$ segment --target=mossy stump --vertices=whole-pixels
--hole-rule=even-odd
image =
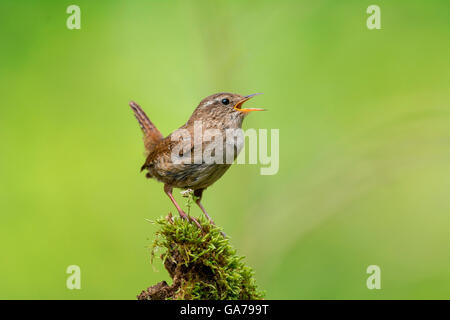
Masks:
[[[229,239],[223,236],[220,228],[211,224],[204,219],[199,219],[202,229],[201,231],[194,223],[178,218],[174,219],[170,215],[164,219],[159,219],[153,222],[159,226],[151,251],[152,261],[157,251],[162,249],[163,253],[160,256],[167,271],[172,279],[173,284],[169,285],[164,281],[150,287],[139,294],[137,298],[141,300],[217,300],[221,299],[232,300],[236,299],[243,300],[249,300],[262,299],[263,293],[257,289],[253,275],[252,269],[244,264],[243,257],[238,256],[235,249],[229,244]]]

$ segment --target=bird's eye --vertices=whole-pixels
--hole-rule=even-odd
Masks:
[[[221,104],[228,105],[230,101],[228,100],[230,99],[224,98],[224,100],[223,98],[221,102],[223,103]]]

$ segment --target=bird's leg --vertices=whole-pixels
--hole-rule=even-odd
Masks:
[[[201,203],[202,193],[203,193],[203,189],[198,189],[194,191],[194,195],[196,198],[195,202],[200,208],[204,214],[211,224],[215,225],[214,221],[212,220]]]
[[[206,217],[212,225],[215,225],[214,221],[211,218],[208,214],[205,209],[201,203],[202,194],[204,189],[198,189],[194,191],[194,195],[196,198],[195,202],[200,208]],[[226,237],[226,234],[223,232],[220,233],[225,237]]]
[[[173,196],[172,192],[173,188],[170,186],[166,184],[164,186],[164,190],[165,192],[169,197],[177,209],[179,213],[181,218],[184,219],[194,221],[194,222],[200,230],[201,228],[202,230],[200,223],[194,218],[187,215],[181,208],[178,204]]]

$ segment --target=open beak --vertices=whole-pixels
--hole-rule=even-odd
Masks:
[[[265,109],[257,108],[242,108],[243,103],[255,96],[263,93],[256,93],[254,94],[253,94],[246,96],[234,106],[234,109],[240,112],[244,112],[245,113],[255,111],[266,111]]]

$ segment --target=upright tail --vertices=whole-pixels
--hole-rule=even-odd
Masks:
[[[163,139],[163,137],[159,130],[153,124],[139,105],[132,100],[129,104],[133,111],[138,122],[143,132],[144,136],[144,144],[146,149],[148,153],[153,150],[155,146],[159,141]]]

